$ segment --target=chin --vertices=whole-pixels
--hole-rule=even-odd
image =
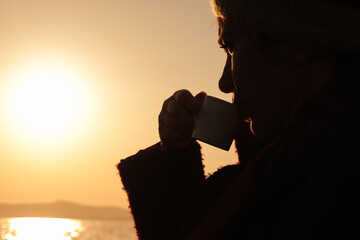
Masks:
[[[238,154],[240,158],[245,154],[246,156],[249,152],[249,150],[252,151],[254,146],[258,145],[259,139],[253,132],[252,127],[251,121],[248,121],[243,124],[242,123],[238,133],[235,137],[235,147]]]

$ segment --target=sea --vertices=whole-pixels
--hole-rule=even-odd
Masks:
[[[0,239],[3,240],[133,240],[137,239],[136,233],[134,227],[133,220],[86,220],[76,219],[54,218],[0,218]]]

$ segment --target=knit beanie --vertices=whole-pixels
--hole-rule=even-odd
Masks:
[[[240,23],[246,26],[253,31],[267,36],[274,39],[300,44],[316,48],[339,51],[345,51],[360,52],[360,0],[211,0],[214,13],[217,17],[227,20],[233,23]]]

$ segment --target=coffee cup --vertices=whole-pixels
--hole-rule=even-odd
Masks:
[[[238,111],[235,105],[233,104],[215,97],[207,95],[204,100],[203,105],[199,113],[195,118],[194,128],[192,133],[192,137],[196,139],[211,145],[222,149],[228,151],[230,148],[238,128],[240,121]]]

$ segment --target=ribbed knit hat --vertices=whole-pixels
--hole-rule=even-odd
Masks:
[[[214,12],[216,16],[235,23],[241,23],[256,32],[278,40],[282,40],[306,45],[317,48],[322,48],[334,50],[360,52],[360,0],[211,0]]]

